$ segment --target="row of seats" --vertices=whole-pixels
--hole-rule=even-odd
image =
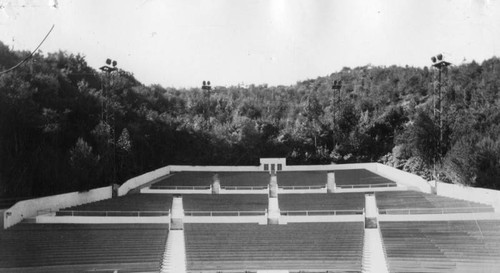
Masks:
[[[335,171],[335,181],[337,186],[354,185],[382,184],[393,184],[395,187],[396,183],[395,182],[386,178],[380,176],[372,172],[365,169],[353,169],[351,170],[341,170]]]
[[[267,209],[268,203],[268,196],[265,194],[225,194],[217,195],[197,194],[191,195],[183,195],[183,202],[184,210],[189,211],[263,211]]]
[[[208,186],[212,184],[214,180],[214,176],[217,175],[220,181],[221,186],[265,186],[269,184],[270,178],[270,174],[267,172],[179,172],[175,173],[172,173],[151,186],[152,189],[159,188],[166,186]]]
[[[363,222],[350,222],[348,223],[290,223],[286,225],[232,224],[184,224],[186,245],[187,265],[188,271],[207,270],[265,270],[312,270],[361,272],[363,237]]]
[[[62,209],[56,214],[61,215],[67,215],[67,211],[118,211],[122,212],[148,211],[152,212],[156,211],[160,211],[164,212],[169,210],[171,208],[173,196],[164,194],[132,194],[123,196],[99,201]]]
[[[380,226],[389,266],[391,272],[497,272],[500,267],[500,221],[486,221],[437,221],[415,222],[381,222]]]
[[[362,210],[365,206],[365,202],[364,193],[336,193],[334,194],[281,194],[278,198],[280,210],[284,210]]]
[[[159,271],[160,263],[164,252],[166,240],[168,233],[168,225],[158,224],[123,224],[119,225],[97,224],[30,224],[22,223],[6,230],[0,230],[0,270],[4,268],[50,266],[88,265],[88,270],[99,268],[109,268],[105,265],[113,264],[123,270],[140,267],[144,271]]]
[[[160,180],[151,186],[152,189],[159,188],[166,186],[209,186],[214,182],[214,177],[217,173],[222,187],[227,186],[265,186],[269,184],[270,176],[269,172],[177,172],[171,174]],[[325,186],[327,182],[328,171],[285,171],[283,172],[277,172],[277,178],[279,186]],[[374,173],[364,169],[357,169],[353,170],[335,170],[335,183],[340,186],[351,185],[362,185],[388,183],[396,185],[396,183],[388,179],[382,177]]]
[[[404,209],[427,208],[480,208],[482,209],[464,210],[462,212],[484,212],[488,211],[493,212],[494,210],[492,207],[484,204],[457,199],[431,194],[415,191],[389,191],[387,192],[376,192],[377,205],[379,209]],[[422,209],[422,213],[428,213],[430,212]],[[450,210],[451,213],[454,210]],[[457,212],[461,212],[458,209]]]
[[[384,209],[422,209],[413,211],[412,213],[435,213],[434,208],[446,208],[446,213],[457,212],[476,212],[495,211],[492,207],[487,205],[414,191],[390,191],[388,192],[376,192],[377,205],[382,213],[394,213],[393,211],[385,212]],[[365,206],[364,193],[343,193],[323,194],[279,194],[279,206],[282,211],[307,210],[362,210]],[[268,205],[268,196],[264,194],[222,194],[218,195],[196,194],[184,194],[183,199],[184,209],[188,211],[264,211]],[[147,211],[168,211],[171,207],[173,195],[165,194],[133,194],[59,210],[57,214],[62,216],[73,211],[89,211],[93,212],[114,211],[126,212]]]

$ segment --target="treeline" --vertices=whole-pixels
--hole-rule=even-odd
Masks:
[[[432,69],[394,66],[345,68],[328,76],[301,82],[291,86],[250,86],[215,87],[211,90],[165,88],[158,85],[146,86],[137,81],[131,73],[123,70],[107,73],[96,71],[87,65],[84,56],[58,52],[46,54],[36,54],[27,62],[13,71],[0,75],[0,196],[38,196],[121,183],[133,176],[170,164],[211,165],[257,165],[259,157],[286,157],[289,164],[318,164],[379,161],[429,178],[435,161],[442,180],[491,188],[500,189],[500,102],[499,98],[500,76],[500,59],[492,58],[480,64],[474,62],[451,67],[444,75],[443,91],[443,143],[438,150],[439,129],[433,115],[433,95],[437,73]],[[0,42],[0,71],[9,68],[28,56],[30,52],[12,51]],[[333,80],[343,80],[340,92],[332,90]]]

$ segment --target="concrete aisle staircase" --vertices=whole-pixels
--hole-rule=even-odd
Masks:
[[[166,250],[164,255],[162,264],[160,273],[186,273],[186,260],[185,245],[184,230],[171,230],[169,233],[166,245]]]
[[[385,251],[377,219],[377,208],[375,196],[374,194],[365,194],[365,219],[364,242],[362,264],[362,273],[388,273],[388,270]]]
[[[185,241],[183,223],[184,213],[182,196],[177,195],[173,197],[172,206],[172,217],[170,223],[170,228],[166,244],[166,247],[161,267],[160,273],[186,273],[186,260]]]

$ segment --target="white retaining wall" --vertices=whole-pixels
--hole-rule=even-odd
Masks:
[[[43,210],[55,210],[59,209],[107,199],[112,198],[112,186],[94,189],[84,192],[74,192],[63,194],[20,201],[4,212],[4,228],[10,227],[20,222],[24,219],[36,216],[38,211]]]
[[[387,178],[396,182],[400,185],[407,186],[409,190],[416,190],[427,193],[432,193],[432,187],[430,183],[421,177],[389,166],[378,163],[372,163],[375,167],[375,173]]]
[[[263,169],[259,166],[198,166],[176,165],[172,165],[170,166],[169,167],[171,172],[176,172],[185,171],[194,172],[198,171],[202,172],[263,172]]]
[[[376,163],[355,163],[351,164],[340,164],[318,165],[287,165],[286,170],[287,171],[332,171],[342,169],[366,169],[370,171],[376,171],[377,165],[376,167]]]
[[[81,216],[56,216],[52,215],[41,215],[36,217],[36,223],[51,224],[153,224],[157,223],[164,224],[170,224],[170,216],[159,216],[137,217],[123,217],[117,216],[103,217]]]
[[[123,183],[118,190],[118,196],[122,196],[127,194],[130,190],[135,189],[141,186],[154,180],[170,174],[170,166],[165,166],[167,167],[160,168],[155,170],[138,176],[130,179]]]
[[[437,189],[437,194],[443,196],[481,203],[490,205],[494,207],[496,213],[500,212],[500,191],[496,190],[469,187],[461,185],[438,182]]]

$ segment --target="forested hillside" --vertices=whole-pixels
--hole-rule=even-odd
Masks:
[[[291,86],[249,86],[215,87],[211,90],[165,88],[158,85],[146,86],[137,81],[131,72],[119,70],[108,74],[90,68],[81,54],[58,53],[36,54],[30,60],[11,72],[0,74],[0,196],[38,196],[121,183],[133,176],[170,164],[231,165],[257,165],[259,157],[286,157],[289,164],[318,164],[377,161],[430,178],[439,134],[433,115],[433,95],[437,72],[429,68],[367,66],[343,69],[328,76],[301,82]],[[492,58],[480,64],[474,62],[450,67],[444,75],[444,144],[437,161],[441,179],[450,182],[500,189],[500,58]],[[27,56],[29,52],[12,51],[0,42],[0,70],[8,69]],[[340,92],[332,90],[333,80],[343,80]],[[200,79],[193,79],[194,86]]]

